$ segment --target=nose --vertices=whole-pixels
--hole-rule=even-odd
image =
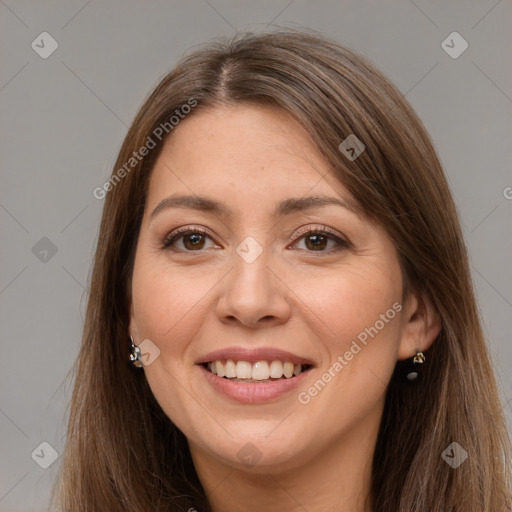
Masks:
[[[252,328],[275,326],[286,322],[290,316],[290,290],[279,275],[279,271],[268,255],[268,251],[264,251],[254,262],[247,262],[235,252],[233,260],[233,267],[224,280],[222,294],[217,304],[217,313],[220,320],[224,323],[239,324]]]

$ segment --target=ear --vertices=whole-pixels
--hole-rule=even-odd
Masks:
[[[135,319],[133,304],[133,300],[130,304],[130,311],[129,332],[129,336],[133,337],[134,343],[137,345],[140,339],[140,338],[137,325]]]
[[[442,323],[438,312],[431,300],[425,293],[417,293],[411,291],[405,301],[405,305],[403,311],[403,320],[402,335],[398,353],[398,359],[403,360],[411,357],[416,354],[416,350],[425,351],[431,346],[441,331]]]

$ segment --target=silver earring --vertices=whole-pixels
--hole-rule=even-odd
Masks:
[[[130,361],[138,368],[142,367],[141,354],[140,348],[134,344],[133,337],[130,336],[131,344],[131,351],[129,357]]]

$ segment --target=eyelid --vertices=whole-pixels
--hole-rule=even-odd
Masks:
[[[212,239],[214,238],[212,234],[205,228],[199,226],[189,225],[191,226],[186,226],[174,229],[165,236],[163,240],[163,244],[162,244],[164,248],[170,244],[172,240],[180,237],[179,235],[183,236],[191,232],[196,233],[196,232],[207,236]]]
[[[331,235],[336,238],[345,241],[349,246],[350,244],[348,238],[327,226],[322,225],[319,227],[313,227],[309,224],[308,226],[302,227],[296,230],[290,238],[289,241],[293,242],[295,239],[300,237],[305,234],[312,232],[325,232]]]
[[[352,247],[352,244],[347,237],[327,226],[323,225],[315,227],[310,225],[304,226],[296,230],[289,239],[289,243],[296,241],[299,242],[299,240],[302,236],[307,234],[324,233],[331,235],[331,239],[336,242],[339,246]],[[199,226],[189,225],[173,230],[165,236],[162,245],[163,249],[169,248],[175,240],[190,233],[199,233],[208,237],[214,241],[214,236],[205,228]],[[320,253],[328,253],[331,251],[317,251]],[[184,251],[187,252],[204,252],[202,251]],[[307,251],[310,252],[317,252],[315,251]]]

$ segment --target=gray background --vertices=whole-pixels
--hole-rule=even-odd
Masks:
[[[45,470],[37,464],[50,461],[49,448],[36,448],[45,440],[60,454],[65,438],[66,409],[74,380],[69,372],[79,348],[91,265],[103,203],[91,193],[108,178],[126,130],[145,97],[185,51],[214,37],[233,34],[238,30],[262,31],[279,27],[309,27],[328,34],[366,56],[390,77],[415,108],[431,134],[451,184],[460,213],[469,250],[477,294],[510,423],[512,392],[510,331],[512,311],[512,215],[511,147],[512,133],[511,33],[512,2],[505,0],[447,2],[419,0],[373,1],[286,0],[242,1],[214,0],[180,1],[0,1],[0,46],[1,156],[0,220],[2,228],[0,290],[1,323],[0,420],[0,511],[43,511],[61,459]],[[470,44],[467,50],[454,60],[440,45],[455,30]],[[58,49],[44,60],[30,45],[45,30],[58,42]]]

